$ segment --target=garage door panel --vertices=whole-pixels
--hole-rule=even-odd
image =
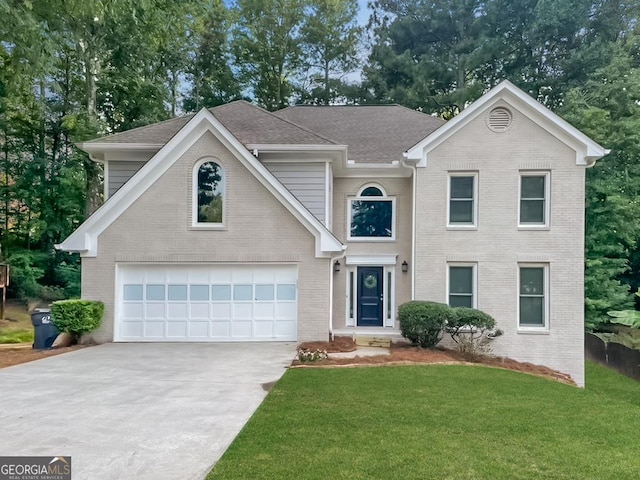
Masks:
[[[231,323],[231,336],[234,338],[245,338],[247,339],[253,337],[253,331],[252,327],[253,322],[250,320],[239,320]]]
[[[150,319],[160,319],[164,320],[166,317],[166,313],[165,304],[151,303],[147,303],[145,310],[145,318]]]
[[[256,321],[255,324],[254,336],[260,338],[269,338],[274,336],[274,321]]]
[[[167,337],[180,338],[184,338],[188,337],[187,331],[188,327],[188,322],[185,320],[181,321],[167,321]]]
[[[188,333],[189,338],[207,338],[209,335],[209,321],[195,321],[191,320],[188,325],[189,331],[189,335]]]
[[[231,320],[232,316],[232,307],[231,303],[213,303],[211,310],[212,312],[211,317],[212,319],[221,320]]]
[[[275,317],[275,305],[272,303],[256,303],[254,306],[254,318],[257,320],[273,320]]]
[[[118,271],[116,341],[190,341],[296,340],[297,335],[297,267],[289,265],[118,265]]]
[[[231,337],[231,323],[228,321],[212,321],[211,324],[211,330],[212,328],[211,334],[212,338],[217,339],[226,339]]]
[[[189,315],[189,319],[193,321],[196,320],[207,320],[210,318],[209,309],[209,303],[205,304],[191,303],[189,306],[190,311]]]
[[[126,338],[129,337],[137,339],[143,337],[144,331],[144,322],[140,321],[123,321],[121,325],[121,335]]]
[[[165,321],[157,321],[147,320],[144,324],[144,336],[150,338],[161,338],[165,337]]]
[[[144,318],[143,305],[142,303],[124,303],[122,306],[122,310],[121,317],[125,320],[141,320]]]
[[[188,307],[187,303],[169,303],[167,307],[167,319],[188,319]]]
[[[275,322],[275,336],[280,337],[290,337],[296,335],[296,329],[297,325],[295,320],[288,321],[281,321]]]

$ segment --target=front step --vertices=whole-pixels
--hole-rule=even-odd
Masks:
[[[391,338],[387,337],[358,336],[354,338],[356,346],[377,347],[390,348],[391,344]]]

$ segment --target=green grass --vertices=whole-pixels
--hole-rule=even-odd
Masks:
[[[31,321],[29,312],[22,302],[14,301],[10,301],[6,303],[5,314],[5,319],[0,321],[0,344],[13,343],[33,342],[33,327]]]
[[[522,479],[638,479],[640,468],[637,439],[640,434],[640,384],[589,362],[585,390],[524,374],[482,367],[432,365],[343,369],[291,369],[283,376],[207,478],[214,479]]]

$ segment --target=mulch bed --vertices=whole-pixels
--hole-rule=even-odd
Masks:
[[[7,344],[0,347],[0,368],[2,368],[24,363],[60,354],[66,353],[86,347],[86,345],[75,345],[68,347],[59,348],[48,350],[33,350],[30,345],[26,346],[19,344],[13,345]]]
[[[474,364],[506,369],[551,379],[571,385],[576,385],[570,376],[546,367],[529,363],[519,362],[509,358],[503,357],[483,356],[472,359],[466,358],[457,351],[441,348],[431,349],[424,349],[404,343],[392,343],[389,355],[365,356],[353,358],[329,358],[311,363],[293,362],[293,366],[300,367],[324,367],[389,365],[412,364]],[[356,345],[350,337],[336,337],[332,342],[307,342],[300,344],[298,348],[314,350],[325,350],[329,353],[348,352],[356,350]]]

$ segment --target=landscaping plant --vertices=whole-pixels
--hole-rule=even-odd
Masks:
[[[77,338],[83,334],[94,330],[101,325],[104,312],[104,305],[101,301],[78,300],[61,300],[53,303],[51,308],[53,322],[60,331],[69,333]]]
[[[455,313],[453,309],[447,305],[435,302],[421,301],[411,301],[401,305],[398,310],[398,313],[401,335],[413,343],[423,348],[434,348],[441,340],[445,324],[455,320]]]
[[[456,344],[456,349],[469,360],[475,360],[478,356],[491,354],[491,349],[490,344],[491,340],[486,334],[495,328],[495,319],[486,313],[476,309],[464,307],[457,307],[453,309],[455,315],[454,319],[447,322],[444,329],[451,337]]]

